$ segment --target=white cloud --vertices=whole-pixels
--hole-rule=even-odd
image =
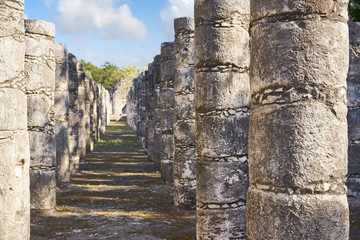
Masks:
[[[184,17],[190,17],[194,16],[194,0],[168,0],[166,3],[165,7],[161,10],[160,16],[163,21],[163,30],[166,36],[169,40],[173,40],[174,36],[174,20],[175,18]]]
[[[43,1],[46,7],[47,6],[49,9],[55,2],[55,0],[43,0]]]
[[[132,13],[128,5],[124,4],[118,7],[114,6],[114,0],[59,0],[58,3],[57,10],[60,14],[57,18],[57,26],[63,33],[70,34],[76,34],[87,33],[94,34],[100,32],[104,39],[113,39],[126,38],[140,40],[144,39],[147,34],[147,29],[144,23],[132,16]]]

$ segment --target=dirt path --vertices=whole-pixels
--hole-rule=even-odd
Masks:
[[[156,173],[151,162],[149,162],[134,133],[125,122],[112,122],[93,152],[87,155],[87,163],[81,165],[79,174],[75,175],[70,186],[64,189],[58,189],[57,202],[58,213],[50,215],[32,215],[31,228],[31,239],[140,239],[195,239],[195,212],[179,211],[173,208],[171,192],[171,187],[162,184],[159,173]]]

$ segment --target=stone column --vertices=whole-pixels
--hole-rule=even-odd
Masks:
[[[56,70],[55,73],[55,101],[54,105],[55,109],[55,126],[56,148],[56,163],[57,167],[56,172],[58,186],[59,185],[70,182],[70,160],[68,143],[69,139],[69,124],[68,120],[69,112],[69,79],[68,56],[68,51],[65,45],[57,43],[55,46]]]
[[[24,77],[24,68],[25,46],[24,38],[25,34],[24,29],[24,0],[5,0],[0,2],[0,111],[0,199],[0,239],[30,239],[30,206],[29,173],[30,158],[29,147],[29,139],[27,129],[27,102],[25,92],[24,94],[26,83]]]
[[[101,127],[100,132],[101,130],[101,135],[105,133],[107,123],[106,122],[106,90],[102,85],[101,87],[101,124],[102,122]]]
[[[158,55],[154,57],[154,154],[153,161],[155,169],[159,171],[160,170],[161,160],[161,130],[160,119],[161,119],[160,115],[161,111],[160,106],[160,67],[161,57],[162,56]]]
[[[86,148],[86,152],[88,153],[90,152],[91,136],[91,115],[92,107],[93,95],[91,83],[92,80],[90,78],[86,73],[85,76],[85,117],[84,115],[85,121],[85,134]]]
[[[348,122],[348,172],[347,185],[348,189],[347,193],[350,211],[350,222],[353,222],[353,216],[357,217],[355,213],[359,212],[360,204],[360,189],[359,185],[360,179],[360,81],[359,83],[360,75],[360,28],[360,23],[356,22],[349,22],[350,50],[350,64],[348,74],[347,84],[348,88],[347,93],[348,99],[347,103],[348,109],[348,114],[347,118]],[[350,231],[351,234],[354,231]]]
[[[248,30],[250,9],[248,0],[229,0],[219,1],[215,0],[207,1],[195,0],[195,22],[196,26],[195,35],[195,66],[196,70],[195,81],[196,140],[197,161],[196,165],[197,193],[197,239],[244,239],[246,235],[246,194],[248,186],[248,138],[249,118],[250,88],[248,71],[250,59]]]
[[[167,184],[172,184],[174,180],[173,164],[174,158],[174,143],[173,139],[174,111],[174,90],[173,86],[174,76],[174,45],[171,41],[166,43],[162,43],[161,48],[160,78],[160,108],[161,142],[161,162],[160,169],[162,180]]]
[[[110,96],[109,91],[107,90],[105,91],[106,101],[105,99],[106,103],[106,124],[107,126],[110,122],[111,107]]]
[[[79,147],[79,124],[80,120],[79,109],[79,104],[78,89],[79,85],[77,69],[77,62],[78,62],[76,58],[73,54],[69,53],[68,57],[69,73],[69,119],[68,117],[69,125],[69,143],[70,165],[70,173],[75,174],[79,170],[80,157],[78,149]]]
[[[196,179],[195,132],[195,118],[194,95],[194,77],[195,73],[194,62],[194,30],[195,26],[193,18],[179,18],[174,20],[175,32],[175,41],[174,45],[175,63],[174,92],[175,97],[174,114],[174,145],[175,149],[174,162],[174,204],[178,207],[190,209],[195,209],[196,205]]]
[[[78,150],[81,164],[82,163],[84,163],[86,159],[87,133],[86,128],[87,116],[88,116],[86,112],[86,83],[87,83],[86,79],[86,75],[84,71],[84,67],[82,63],[79,61],[77,62],[78,86],[78,90],[79,112],[79,130],[78,135],[79,141]]]
[[[54,51],[55,25],[52,23],[36,20],[31,20],[27,19],[25,22],[26,41],[25,62],[26,89],[28,108],[27,112],[28,120],[27,118],[30,143],[30,180],[31,202],[31,209],[41,211],[54,211],[56,208],[56,179],[55,175],[56,161],[56,141],[55,137],[54,106],[55,74],[55,68],[56,68]]]
[[[146,132],[146,125],[147,117],[146,110],[147,112],[146,105],[146,98],[145,100],[146,94],[146,83],[147,79],[148,71],[144,71],[140,73],[139,78],[139,91],[138,95],[139,103],[139,139],[142,146],[145,150],[146,151],[145,147],[145,143],[146,139],[145,140]]]
[[[349,239],[348,207],[345,184],[347,171],[347,132],[346,81],[349,57],[349,41],[347,21],[348,17],[348,1],[307,1],[301,0],[276,2],[263,0],[252,0],[251,5],[252,28],[251,61],[251,92],[252,96],[249,153],[250,186],[247,201],[248,239]]]
[[[96,127],[97,123],[96,118],[96,84],[90,77],[89,80],[89,96],[91,96],[89,100],[90,104],[89,115],[90,124],[89,127],[89,152],[92,152],[94,149],[95,143]]]
[[[96,110],[96,114],[97,120],[96,118],[97,123],[96,134],[96,142],[98,142],[100,140],[101,136],[102,133],[101,133],[103,125],[102,116],[104,115],[102,114],[103,108],[103,96],[102,85],[97,83],[96,86],[96,99],[97,99],[96,103],[97,107]]]
[[[149,158],[150,161],[153,161],[154,157],[154,128],[155,128],[154,124],[155,112],[154,93],[155,89],[154,88],[154,73],[155,69],[153,63],[149,64],[149,71],[147,85],[147,90],[146,94],[147,98],[146,102],[147,106],[146,105],[147,111],[147,125],[146,134],[147,142],[146,140],[147,146],[146,144],[147,151]]]

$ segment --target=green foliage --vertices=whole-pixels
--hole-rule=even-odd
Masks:
[[[81,60],[84,65],[85,71],[92,79],[98,83],[102,84],[105,88],[109,90],[118,80],[122,79],[122,84],[129,88],[131,87],[133,78],[138,77],[139,71],[136,67],[132,66],[126,67],[122,67],[120,68],[113,64],[107,62],[100,67],[98,67],[89,62],[85,62],[84,60]]]
[[[351,20],[355,22],[360,22],[360,0],[351,0],[349,4],[349,8],[350,16]]]

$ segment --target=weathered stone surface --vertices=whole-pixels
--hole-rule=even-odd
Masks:
[[[247,201],[247,226],[249,239],[348,239],[349,224],[345,182],[347,171],[347,163],[346,78],[348,66],[348,54],[347,1],[335,1],[331,0],[321,1],[276,1],[255,0],[251,2],[252,25],[251,62],[251,90],[252,98],[250,128],[249,155],[250,186]]]
[[[194,93],[194,78],[195,74],[194,61],[194,32],[195,24],[193,18],[178,18],[174,20],[175,35],[174,50],[175,61],[174,92],[174,104],[170,107],[174,108],[173,120],[175,125],[173,127],[174,135],[174,202],[175,206],[190,209],[196,209],[196,185],[195,164],[196,160],[195,153],[195,116]]]
[[[56,207],[56,178],[54,169],[34,169],[30,171],[30,175],[31,203],[31,209],[35,210],[50,211],[55,211]]]
[[[197,165],[196,169],[197,191],[197,239],[244,239],[246,235],[245,208],[245,198],[248,185],[248,178],[247,159],[250,93],[250,86],[248,73],[250,58],[249,36],[248,32],[250,17],[250,11],[249,0],[228,0],[224,1],[214,0],[207,1],[195,0],[195,94],[196,124],[196,145]]]
[[[55,82],[55,102],[54,107],[55,117],[54,115],[55,123],[56,149],[56,172],[57,182],[59,185],[70,182],[70,162],[69,145],[68,147],[69,139],[69,124],[68,120],[69,116],[69,72],[68,55],[68,51],[65,45],[56,43],[55,46],[55,57],[56,61]]]
[[[348,189],[347,194],[349,202],[350,211],[356,211],[356,209],[360,204],[360,190],[359,186],[360,172],[360,126],[360,81],[360,69],[359,67],[360,59],[359,55],[360,51],[360,40],[359,36],[360,30],[360,24],[355,22],[349,22],[350,52],[349,68],[347,82],[347,99],[348,113],[347,117],[348,123],[348,174],[347,185]],[[351,217],[353,214],[350,214]],[[350,219],[351,223],[352,219]]]
[[[80,120],[79,121],[79,127],[78,136],[79,140],[78,151],[80,159],[80,162],[85,162],[86,156],[87,137],[86,124],[87,115],[86,112],[86,86],[87,84],[86,77],[83,64],[79,61],[77,63],[78,89],[78,96],[79,108],[78,112]]]
[[[341,196],[328,194],[322,195],[293,195],[270,192],[259,190],[254,188],[250,188],[248,193],[251,200],[247,202],[248,212],[253,213],[247,215],[248,221],[248,239],[348,239],[349,226],[344,223],[348,222],[348,207],[346,195]],[[298,236],[295,238],[294,235]]]
[[[208,205],[200,207],[197,207],[197,224],[203,226],[204,231],[197,231],[197,239],[246,239],[246,223],[246,207],[239,205],[232,203],[234,204],[225,204],[221,207],[217,205]]]
[[[159,105],[161,137],[161,155],[160,170],[163,181],[167,184],[172,184],[174,180],[173,170],[174,152],[173,130],[173,126],[174,114],[173,116],[174,96],[173,82],[174,80],[174,69],[175,65],[174,60],[174,43],[162,43],[161,48],[160,73],[160,103]]]
[[[78,171],[80,158],[78,149],[79,145],[79,127],[80,119],[79,110],[78,87],[79,86],[77,70],[77,59],[73,54],[69,53],[68,57],[69,75],[69,85],[68,83],[69,91],[69,115],[68,119],[69,131],[68,136],[69,134],[69,142],[68,147],[69,145],[70,163],[70,173],[73,174]]]
[[[153,160],[155,169],[160,170],[161,160],[161,131],[160,118],[161,120],[160,113],[160,69],[161,57],[162,56],[158,55],[154,57],[154,107],[155,105],[154,113],[154,156]]]
[[[41,211],[54,211],[56,206],[56,181],[55,177],[56,159],[55,119],[54,104],[55,78],[55,71],[56,67],[54,50],[55,48],[54,40],[55,36],[55,25],[51,23],[42,21],[25,19],[25,39],[26,43],[25,60],[25,73],[27,85],[26,86],[27,99],[28,127],[30,143],[30,171],[31,209]]]

